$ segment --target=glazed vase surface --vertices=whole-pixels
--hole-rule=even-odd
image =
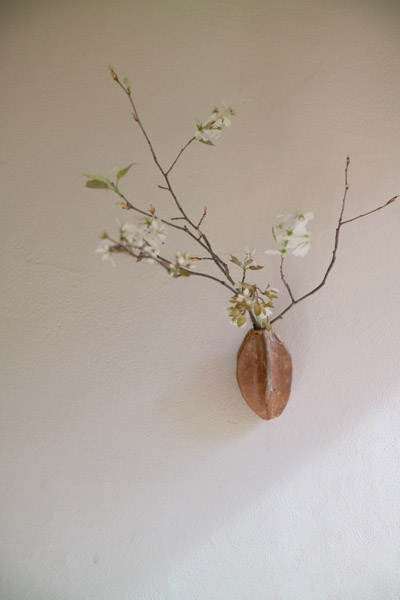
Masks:
[[[239,349],[237,357],[237,379],[240,390],[244,398],[250,407],[257,415],[266,420],[273,419],[281,415],[287,404],[290,395],[292,379],[292,362],[290,354],[275,332],[264,329],[258,330],[252,329],[246,335]]]

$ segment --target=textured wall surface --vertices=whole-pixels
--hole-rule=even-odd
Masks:
[[[400,599],[399,360],[399,204],[344,227],[335,266],[324,289],[288,313],[275,329],[293,354],[294,382],[289,406],[278,420],[263,423],[244,403],[235,383],[235,355],[245,332],[231,326],[223,311],[229,296],[223,287],[199,278],[172,280],[160,270],[120,257],[114,270],[94,253],[101,230],[116,231],[116,219],[133,219],[105,192],[84,189],[83,172],[100,172],[135,161],[139,163],[123,182],[123,190],[143,208],[152,202],[165,218],[177,215],[165,192],[156,188],[161,181],[124,98],[106,70],[109,63],[133,81],[138,108],[165,166],[193,133],[195,118],[204,119],[213,105],[225,100],[238,110],[233,124],[213,147],[193,144],[174,170],[172,180],[190,214],[196,218],[207,204],[206,232],[224,257],[250,246],[267,268],[255,276],[280,288],[279,309],[288,303],[279,278],[278,259],[262,253],[272,245],[271,224],[278,213],[313,209],[313,249],[305,259],[288,260],[287,276],[298,296],[319,282],[329,262],[342,194],[345,156],[352,156],[347,218],[375,208],[400,191],[400,37],[400,6],[397,0],[195,0],[3,1],[1,7],[1,206],[2,330],[0,597],[5,600],[392,600]],[[186,239],[171,233],[167,251],[194,249]]]

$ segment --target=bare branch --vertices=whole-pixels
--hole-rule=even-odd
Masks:
[[[130,87],[126,87],[120,82],[116,73],[112,70],[111,72],[114,80],[115,80],[127,96],[131,105],[135,122],[137,122],[147,142],[154,161],[163,176],[167,186],[158,186],[169,191],[177,207],[183,218],[187,221],[188,225],[197,231],[198,227],[188,216],[179,201],[175,193],[169,180],[168,175],[174,165],[182,153],[192,140],[190,140],[180,152],[168,171],[164,171],[159,161],[149,137],[141,121],[133,99]],[[201,244],[212,257],[216,265],[222,272],[228,281],[234,286],[234,282],[230,274],[228,265],[215,253],[206,235],[203,233],[201,237],[203,241]],[[198,240],[198,238],[190,232],[191,237]],[[189,232],[188,228],[184,229]]]
[[[203,214],[197,226],[197,229],[199,229],[203,221],[207,214],[207,207],[204,207]]]
[[[349,188],[348,179],[348,169],[350,162],[350,158],[346,157],[345,178],[345,189],[338,223],[335,234],[334,248],[332,253],[332,257],[321,283],[309,292],[296,300],[292,299],[292,301],[278,316],[271,320],[271,324],[280,319],[295,305],[307,298],[323,287],[332,268],[335,262],[338,247],[340,230],[343,223],[343,216],[347,194]]]
[[[139,250],[143,254],[145,258],[149,258],[153,260],[168,272],[170,271],[169,265],[173,263],[164,257],[160,256],[155,256],[141,247],[137,246],[131,244],[127,245],[121,242],[119,242],[107,236],[109,240],[113,243],[116,248],[119,248],[127,253],[131,256],[137,259],[138,258],[131,249]],[[183,267],[182,266],[181,270],[185,271],[191,276],[203,277],[217,282],[225,287],[235,294],[239,291],[232,287],[224,281],[211,275],[204,273],[192,271]]]
[[[208,247],[193,233],[185,226],[177,225],[165,219],[161,218],[157,216],[158,219],[163,223],[175,229],[181,230],[187,234],[198,243],[201,245],[204,250],[208,251]],[[121,191],[114,184],[113,189],[119,197],[123,199],[127,206],[131,209],[145,216],[150,217],[154,217],[154,214],[149,211],[145,211],[133,205]],[[213,257],[209,258],[215,262]]]
[[[196,276],[208,278],[217,282],[218,282],[225,287],[231,291],[235,294],[237,293],[237,290],[228,284],[226,282],[211,275],[194,271],[187,271],[189,272],[191,276]]]
[[[213,261],[214,259],[211,257],[199,257],[193,256],[195,257],[191,257],[191,260],[199,261],[202,260],[209,260]]]
[[[396,195],[386,202],[386,203],[379,207],[370,211],[348,220],[342,222],[342,226],[344,224],[349,223],[363,217],[367,216],[384,208],[395,201],[396,199],[400,197],[399,195]]]
[[[166,172],[167,176],[168,175],[175,165],[180,157],[183,153],[194,140],[195,139],[194,137],[190,139],[180,151],[175,159],[169,168]]]
[[[295,299],[292,292],[290,287],[288,283],[285,278],[283,271],[284,256],[282,254],[281,256],[280,269],[280,273],[282,281],[284,284],[289,294],[290,298],[292,302],[295,302]]]

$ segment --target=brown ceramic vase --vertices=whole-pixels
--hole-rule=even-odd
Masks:
[[[278,417],[283,411],[289,399],[292,379],[292,362],[291,357],[285,346],[274,332],[265,329],[259,330],[252,329],[246,335],[239,349],[237,357],[237,379],[240,390],[244,398],[252,410],[263,419],[268,420]]]

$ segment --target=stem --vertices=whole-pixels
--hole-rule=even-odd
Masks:
[[[179,211],[190,226],[197,231],[196,225],[187,215],[179,201],[173,189],[169,180],[168,175],[175,164],[183,152],[194,139],[190,140],[181,150],[170,168],[166,171],[162,168],[150,139],[142,123],[132,97],[131,89],[126,87],[120,82],[116,73],[112,71],[113,78],[118,84],[128,97],[130,103],[133,110],[133,115],[135,120],[138,124],[147,142],[154,161],[163,176],[166,183],[166,187],[161,189],[167,189],[170,193]],[[206,235],[203,232],[202,237],[205,242],[201,244],[212,257],[215,263],[230,283],[234,286],[234,282],[230,274],[228,265],[215,253]],[[193,238],[200,242],[199,238],[192,234],[187,227],[183,229]]]
[[[141,248],[137,246],[128,246],[109,237],[108,238],[117,248],[121,248],[130,255],[137,259],[138,257],[132,252],[132,248],[140,250],[143,255],[154,260],[158,264],[167,271],[170,272],[169,266],[172,262],[161,256],[156,257]],[[192,271],[188,269],[183,269],[192,276],[203,277],[217,282],[235,294],[239,291],[232,287],[223,280],[209,274]],[[262,329],[261,324],[254,314],[252,310],[248,310],[254,329]]]
[[[131,244],[127,245],[112,239],[113,238],[108,237],[108,239],[114,244],[116,248],[119,248],[126,252],[130,255],[137,259],[138,258],[131,249],[139,250],[146,258],[150,258],[153,260],[163,268],[169,272],[169,265],[173,262],[162,256],[155,256],[145,250],[139,246],[135,246]],[[235,294],[239,291],[232,287],[224,281],[214,276],[204,273],[197,272],[186,269],[182,266],[182,270],[186,271],[190,276],[194,276],[203,277],[217,282],[227,288]]]
[[[379,207],[368,212],[362,214],[358,216],[351,219],[345,220],[347,221],[342,221],[342,225],[349,223],[358,219],[364,217],[380,210],[384,208],[396,200],[396,199],[400,197],[399,195],[396,195],[386,202],[386,203]]]
[[[213,258],[211,257],[191,257],[191,260],[199,261],[204,260],[213,260]]]
[[[343,225],[354,221],[360,218],[367,216],[384,208],[394,202],[400,195],[397,195],[393,197],[384,204],[377,208],[347,220],[343,221],[343,216],[347,194],[349,188],[347,176],[348,176],[348,168],[350,163],[350,159],[348,156],[346,160],[345,177],[345,189],[338,225],[336,229],[334,247],[332,257],[321,283],[309,292],[296,300],[295,300],[287,283],[284,278],[282,269],[283,263],[283,256],[281,262],[281,274],[282,280],[287,288],[292,301],[280,314],[271,321],[271,324],[280,319],[296,304],[309,297],[323,287],[332,268],[335,262],[338,247],[340,230]]]
[[[198,231],[203,221],[206,216],[207,212],[207,208],[204,208],[203,214],[197,226]]]
[[[180,226],[173,223],[163,218],[157,217],[161,222],[171,227],[182,231],[188,234],[193,239],[198,243],[207,251],[209,251],[207,246],[194,234],[185,226]],[[129,208],[143,215],[150,217],[155,217],[151,212],[143,210],[133,205],[127,198],[117,187],[114,183],[113,185],[113,189],[119,197],[123,199]],[[215,262],[213,257],[208,258]],[[234,285],[234,281],[230,282]]]
[[[262,329],[261,323],[259,321],[254,314],[252,310],[247,311],[249,312],[250,317],[253,324],[253,328],[256,330]]]
[[[292,302],[295,302],[295,299],[292,292],[290,287],[288,283],[285,278],[283,271],[284,256],[282,255],[281,254],[280,271],[281,278],[288,292]]]
[[[312,290],[296,300],[293,298],[291,302],[278,316],[271,320],[271,324],[284,316],[292,307],[315,293],[324,286],[328,276],[335,262],[338,247],[340,230],[343,223],[342,222],[346,199],[349,187],[348,182],[348,169],[350,162],[349,156],[347,157],[345,171],[345,189],[338,223],[335,234],[334,248],[332,253],[332,257],[321,283]]]
[[[186,149],[195,139],[194,137],[190,139],[180,151],[175,159],[169,168],[166,172],[167,176],[168,175],[175,165],[182,154]]]

